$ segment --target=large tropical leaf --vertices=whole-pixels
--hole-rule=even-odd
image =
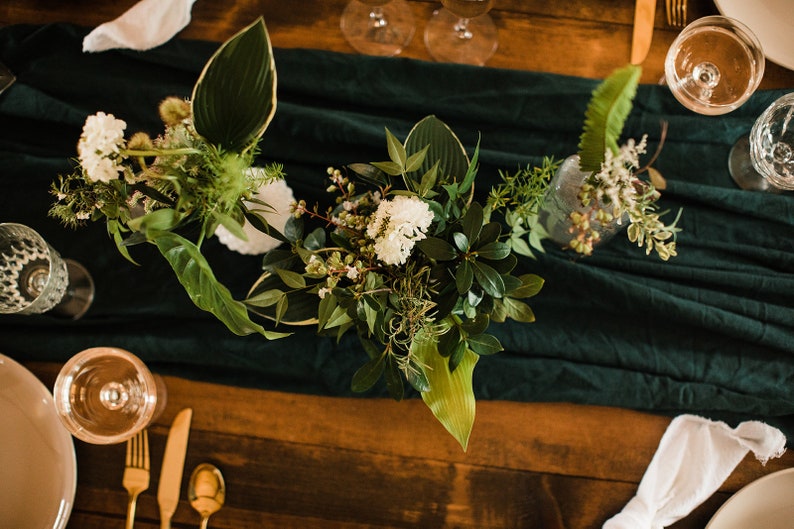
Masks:
[[[472,384],[473,370],[480,356],[468,350],[464,352],[463,357],[454,372],[450,372],[447,359],[439,354],[437,344],[434,340],[427,340],[417,337],[412,344],[412,354],[416,355],[417,363],[427,366],[425,370],[430,386],[430,391],[422,392],[422,399],[437,419],[459,443],[465,452],[475,419],[476,405]]]
[[[579,145],[580,164],[581,170],[587,172],[598,171],[604,158],[604,154],[607,148],[616,153],[619,147],[618,141],[622,132],[624,124],[632,108],[632,102],[636,92],[642,69],[636,65],[629,65],[616,70],[595,89],[592,96],[585,114],[585,122]]]
[[[261,137],[276,111],[276,89],[277,79],[271,43],[262,17],[224,43],[208,61],[194,88],[192,99],[192,107],[196,131],[210,143],[220,145],[224,150],[239,151],[245,149]]]
[[[431,115],[426,117],[416,124],[410,132],[406,140],[406,151],[409,156],[416,153],[429,146],[427,153],[422,164],[417,171],[420,177],[426,173],[439,161],[439,172],[444,176],[452,176],[458,181],[463,181],[469,166],[469,160],[464,147],[452,130],[444,123],[435,116]]]
[[[270,339],[280,338],[288,334],[268,331],[250,320],[245,305],[241,302],[234,300],[229,290],[216,279],[208,263],[197,246],[188,240],[172,232],[149,233],[151,239],[169,263],[192,301],[200,308],[213,314],[233,332],[242,336],[254,333],[258,333]]]

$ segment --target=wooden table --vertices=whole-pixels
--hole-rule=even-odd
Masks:
[[[328,528],[348,529],[413,527],[585,529],[599,527],[632,497],[670,418],[625,410],[566,404],[531,404],[479,401],[477,419],[467,454],[436,422],[420,401],[328,398],[254,390],[166,377],[169,394],[166,411],[151,429],[152,485],[138,500],[137,529],[159,527],[156,492],[167,427],[180,408],[192,407],[194,418],[185,471],[206,460],[222,468],[228,484],[227,505],[209,521],[212,528]],[[629,61],[633,0],[572,0],[564,3],[535,0],[496,0],[493,14],[500,32],[500,48],[488,65],[600,78]],[[322,48],[352,53],[337,25],[345,0],[211,0],[199,0],[193,8],[193,22],[180,36],[221,41],[264,13],[274,46]],[[81,529],[123,527],[127,497],[121,485],[124,446],[92,446],[77,441],[78,488],[69,528]],[[0,24],[70,22],[92,26],[118,16],[136,0],[4,0],[0,8]],[[701,528],[732,492],[763,475],[794,465],[792,452],[764,467],[749,455],[714,496],[674,528]],[[653,43],[644,68],[643,82],[654,83],[661,77],[664,54],[678,30],[666,27],[660,0]],[[421,39],[424,23],[438,3],[418,0],[409,3],[418,23],[417,34],[402,56],[429,59]],[[794,87],[794,73],[769,62],[762,88]],[[200,517],[188,505],[184,482],[182,500],[174,518],[174,527],[196,527]],[[51,388],[59,364],[27,364]],[[717,12],[711,0],[690,0],[690,19]]]

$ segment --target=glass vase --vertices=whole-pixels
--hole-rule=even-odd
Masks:
[[[579,155],[571,155],[563,161],[552,178],[545,195],[542,207],[539,213],[539,221],[548,233],[550,239],[566,249],[576,249],[577,241],[588,243],[591,248],[608,241],[617,233],[623,230],[627,224],[627,216],[606,221],[596,220],[594,212],[597,208],[610,212],[612,208],[599,201],[597,205],[592,204],[584,206],[579,196],[583,185],[592,172],[581,171]],[[578,229],[572,221],[572,213],[578,213],[583,216],[589,217],[586,230]],[[583,242],[580,238],[589,239]]]

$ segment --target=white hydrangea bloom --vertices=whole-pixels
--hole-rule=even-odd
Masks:
[[[375,241],[374,247],[377,257],[386,264],[391,265],[405,264],[416,242],[426,238],[426,232],[433,220],[434,216],[427,204],[417,197],[396,196],[394,199],[381,201],[376,211],[372,216],[367,228],[367,235]]]
[[[124,144],[124,131],[127,123],[103,112],[99,112],[87,118],[77,148],[80,162],[89,180],[94,181],[109,182],[117,178],[119,174],[123,169],[117,162],[120,149]]]
[[[259,188],[257,193],[258,197],[274,209],[260,212],[261,216],[275,229],[282,232],[291,214],[290,205],[294,200],[292,189],[288,186],[284,180],[276,180]],[[215,234],[223,244],[232,250],[242,254],[254,255],[263,254],[275,248],[282,243],[278,240],[263,233],[246,221],[243,225],[243,230],[249,240],[245,241],[238,238],[221,225],[217,228]],[[262,208],[261,206],[254,204],[247,204],[252,207]],[[263,170],[260,168],[252,168],[248,171]]]

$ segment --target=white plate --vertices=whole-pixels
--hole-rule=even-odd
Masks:
[[[73,440],[62,424],[55,411],[51,393],[31,372],[10,358],[0,354],[0,526],[11,528],[48,529],[64,529],[72,509],[76,486],[76,460]]]
[[[715,0],[716,7],[723,15],[740,21],[747,25],[758,38],[761,43],[765,55],[769,60],[794,71],[794,3],[790,0]]]
[[[753,527],[767,529],[791,529],[794,525],[794,468],[790,468],[767,475],[749,484],[740,490],[724,503],[707,525],[705,529],[745,529]]]

